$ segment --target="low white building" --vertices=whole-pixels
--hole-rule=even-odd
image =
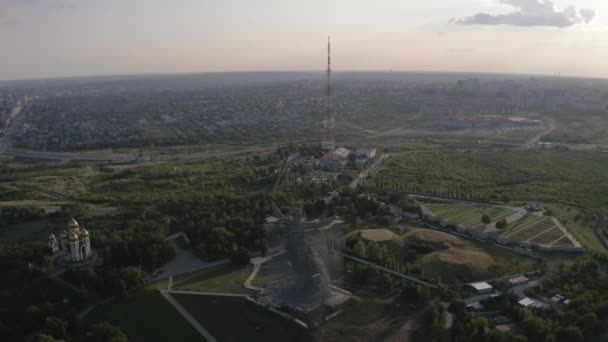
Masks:
[[[528,297],[526,297],[522,299],[518,302],[519,304],[520,305],[526,307],[531,307],[529,306],[535,307],[538,305],[534,300]]]
[[[476,294],[484,294],[489,293],[493,291],[493,286],[486,282],[479,282],[475,283],[468,284],[470,285],[468,286],[472,287]]]

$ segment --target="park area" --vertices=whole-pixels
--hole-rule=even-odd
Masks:
[[[578,242],[566,230],[557,219],[538,213],[527,212],[520,208],[478,203],[463,202],[439,199],[422,198],[418,199],[426,211],[441,218],[448,224],[462,225],[466,230],[477,229],[482,223],[482,216],[487,216],[491,223],[487,224],[484,233],[507,240],[533,244],[551,248],[564,247],[573,247],[578,246]],[[504,230],[496,229],[493,224],[504,219],[508,222],[508,226]]]
[[[491,222],[495,222],[517,213],[517,209],[486,204],[480,204],[453,202],[455,203],[432,203],[424,204],[424,207],[436,215],[441,217],[447,221],[462,225],[466,227],[472,226],[476,226],[482,223],[481,219],[483,215],[487,215],[491,220]]]
[[[216,338],[220,341],[230,341],[270,342],[289,341],[293,342],[310,341],[311,337],[306,329],[241,297],[206,296],[202,295],[171,294],[190,314]]]
[[[85,323],[91,324],[105,321],[118,326],[128,337],[130,341],[140,341],[144,342],[151,341],[204,341],[203,337],[181,316],[179,312],[166,301],[158,291],[152,288],[146,288],[135,293],[125,300],[113,301],[93,309],[90,314],[86,316]]]
[[[238,267],[230,264],[226,264],[192,273],[180,275],[174,278],[173,290],[208,292],[223,292],[245,294],[251,294],[252,291],[247,289],[242,285],[252,271],[252,266]]]
[[[528,215],[510,224],[509,228],[500,237],[546,246],[574,247],[574,243],[571,240],[558,225],[558,222],[554,219],[550,217],[538,215]]]

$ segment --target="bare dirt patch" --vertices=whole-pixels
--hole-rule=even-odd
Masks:
[[[368,229],[366,230],[361,230],[361,237],[366,240],[379,242],[395,240],[400,238],[400,236],[387,229]]]

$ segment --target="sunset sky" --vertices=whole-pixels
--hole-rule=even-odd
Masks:
[[[468,71],[514,73],[554,74],[600,77],[608,77],[608,0],[457,0],[324,0],[69,0],[0,0],[0,80],[91,75],[222,71],[323,70],[326,36],[331,35],[335,70]]]

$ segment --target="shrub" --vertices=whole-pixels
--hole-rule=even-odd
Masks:
[[[499,229],[503,229],[507,228],[508,224],[506,220],[507,219],[500,219],[496,224],[496,228]]]

